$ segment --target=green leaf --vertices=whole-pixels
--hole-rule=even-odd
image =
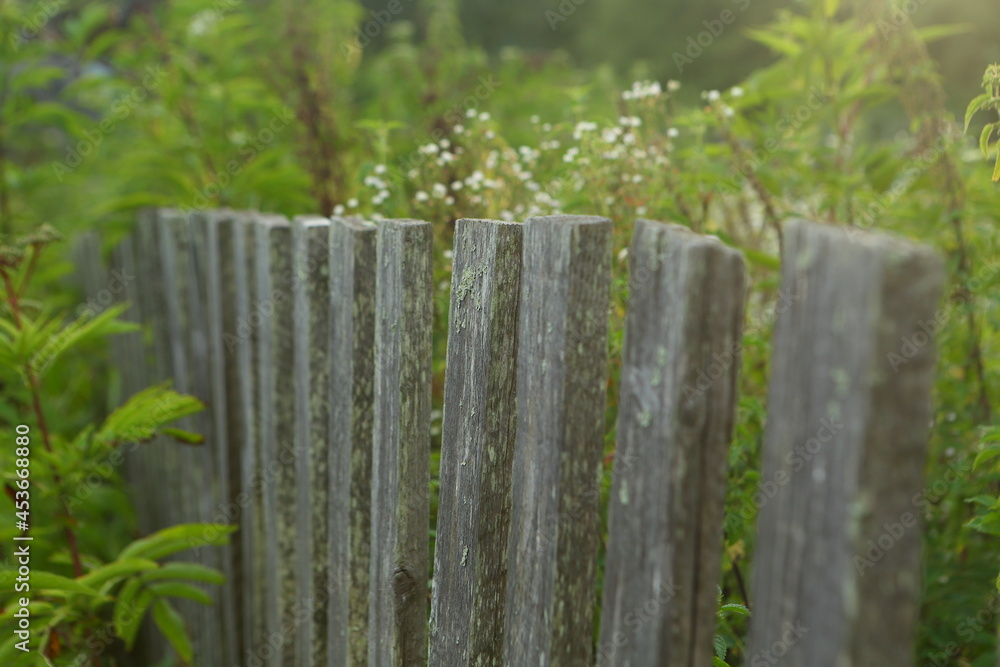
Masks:
[[[996,124],[991,123],[984,126],[980,139],[979,145],[982,152],[985,157],[989,157],[989,140],[991,136],[996,128]]]
[[[118,558],[144,558],[156,560],[177,552],[202,546],[220,546],[228,543],[230,534],[235,531],[237,527],[221,524],[208,524],[195,523],[172,526],[136,541],[125,547]]]
[[[966,503],[981,505],[988,508],[993,507],[998,501],[997,497],[982,494],[970,498],[964,499]]]
[[[1000,445],[993,444],[983,446],[977,454],[973,464],[973,471],[978,470],[980,466],[992,460],[1000,455]]]
[[[727,603],[719,608],[718,614],[733,612],[748,618],[751,614],[750,610],[744,605],[737,603]]]
[[[195,398],[172,391],[165,382],[136,393],[123,405],[109,415],[95,437],[112,446],[126,442],[142,442],[150,440],[163,425],[202,410],[205,405]]]
[[[154,571],[146,572],[140,577],[143,582],[161,581],[165,579],[188,580],[220,585],[224,583],[225,579],[221,572],[216,569],[193,563],[168,563]]]
[[[965,524],[968,527],[983,533],[996,536],[1000,536],[1000,512],[993,512],[975,517]]]
[[[766,46],[779,53],[792,57],[800,55],[802,49],[801,45],[793,40],[773,32],[757,29],[748,29],[744,31],[750,38]]]
[[[716,656],[716,659],[721,661],[725,658],[727,651],[727,646],[724,638],[716,633],[713,640],[713,643]]]
[[[121,559],[95,569],[82,577],[78,581],[96,590],[101,589],[105,584],[129,577],[134,574],[158,568],[159,564],[153,560],[143,559]]]
[[[1000,181],[1000,150],[998,153],[992,178],[992,181],[995,182]]]
[[[153,619],[157,626],[173,647],[183,662],[190,663],[192,658],[192,647],[183,620],[174,607],[165,600],[159,599],[153,604],[152,611]]]
[[[991,96],[987,93],[983,93],[974,98],[968,105],[965,116],[964,131],[967,132],[972,118],[983,106],[986,102],[990,100]]]
[[[165,427],[160,429],[160,433],[176,440],[183,444],[194,445],[202,445],[206,441],[203,435],[176,428]]]
[[[916,33],[923,42],[928,43],[949,37],[965,34],[973,34],[976,30],[976,25],[969,23],[963,23],[959,24],[950,24],[932,25],[920,28],[915,31]]]
[[[147,587],[158,597],[180,597],[193,600],[207,606],[212,605],[212,600],[210,596],[202,590],[189,584],[173,581],[151,584]]]
[[[132,578],[124,585],[118,595],[113,612],[113,622],[116,634],[125,642],[126,648],[131,649],[136,638],[143,619],[150,605],[154,599],[153,593],[142,587],[142,582],[137,578]]]

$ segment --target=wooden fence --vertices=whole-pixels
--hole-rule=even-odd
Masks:
[[[124,275],[127,317],[144,327],[112,342],[125,396],[164,379],[206,401],[208,409],[185,425],[207,435],[204,447],[155,442],[138,449],[125,463],[143,530],[184,522],[237,523],[240,529],[228,549],[197,549],[195,557],[224,571],[228,583],[210,590],[214,607],[184,606],[198,666],[491,665],[662,665],[704,667],[711,665],[725,506],[726,458],[734,423],[746,287],[744,260],[738,251],[674,225],[638,220],[630,250],[630,287],[600,614],[596,619],[612,233],[610,220],[583,216],[532,218],[524,224],[461,219],[455,227],[433,583],[428,582],[433,298],[431,225],[421,221],[296,218],[223,210],[191,214],[148,210],[104,263],[92,238],[78,247],[81,280],[96,309],[104,306],[108,270]],[[933,317],[943,284],[943,262],[929,249],[875,234],[793,220],[785,228],[779,304],[775,326],[760,490],[752,499],[758,514],[748,665],[912,665],[919,594],[920,511],[911,503],[922,490],[935,346],[920,325]],[[150,632],[146,646],[150,665],[169,649]]]

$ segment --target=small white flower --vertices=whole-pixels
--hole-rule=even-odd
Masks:
[[[447,189],[445,185],[440,183],[435,183],[432,187],[432,193],[434,197],[439,198],[443,198],[447,193]]]
[[[342,216],[345,211],[345,207],[341,204],[337,204],[334,208],[333,212],[335,216]]]
[[[448,249],[443,251],[443,255],[445,259],[452,259],[453,257],[453,251],[450,249]]]
[[[549,132],[551,131],[553,126],[549,123],[542,124],[542,128],[543,132]]]
[[[374,173],[380,175],[386,173],[386,166],[383,164],[377,164],[374,168]]]
[[[453,182],[452,182],[451,186],[452,190],[456,191],[460,190],[463,186],[463,185],[462,181],[457,180]]]
[[[495,137],[495,133],[491,130],[486,132],[484,136],[488,139],[491,140]]]
[[[702,93],[702,97],[710,102],[714,102],[719,100],[722,94],[717,90],[711,90]]]
[[[723,107],[723,113],[725,117],[732,117],[736,114],[733,108],[727,105]]]
[[[462,135],[465,131],[464,125],[458,124],[453,127],[453,132],[457,135]]]
[[[414,169],[410,169],[407,173],[407,177],[412,180],[414,180],[419,176],[419,172],[417,169],[413,168]]]
[[[667,83],[667,90],[671,92],[677,91],[681,87],[681,83],[676,80],[669,80]]]
[[[667,136],[670,138],[676,138],[679,136],[679,132],[676,128],[672,127],[667,129]]]
[[[647,214],[647,207],[643,206],[639,206],[636,210],[636,214],[640,216],[643,216]]]
[[[478,112],[474,109],[469,108],[466,112],[466,117],[471,119],[476,117],[477,113]]]
[[[533,124],[538,124],[540,121],[540,117],[537,115],[532,115],[530,118],[530,122]]]
[[[424,191],[421,190],[416,192],[414,197],[415,201],[420,202],[424,202],[429,199],[429,195]]]
[[[483,112],[478,115],[478,117],[479,121],[484,122],[489,121],[491,117],[491,115],[487,112]]]
[[[454,197],[449,195],[445,199],[445,203],[448,205],[452,205],[456,202]]]
[[[618,254],[617,257],[619,261],[624,261],[627,259],[628,255],[628,247],[624,247]]]
[[[446,138],[439,141],[439,145],[442,149],[446,149],[450,147],[451,146],[451,142],[447,139]]]
[[[501,219],[505,221],[514,221],[514,215],[511,211],[507,210],[503,210],[500,214]]]
[[[355,198],[350,198],[347,202],[347,207],[350,208],[356,208],[358,205],[358,200]]]
[[[735,98],[743,97],[744,93],[744,89],[738,86],[734,86],[730,91],[731,95]]]
[[[641,174],[634,174],[631,179],[632,183],[637,184],[641,183],[643,180],[643,178]]]
[[[389,197],[389,191],[385,189],[381,189],[377,194],[378,197],[384,200],[385,199]]]

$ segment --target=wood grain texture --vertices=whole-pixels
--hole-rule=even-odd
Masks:
[[[598,663],[607,666],[670,665],[699,667],[712,663],[725,497],[726,457],[734,423],[746,278],[742,255],[717,240],[696,235],[684,227],[639,219],[636,224],[630,250],[630,285],[621,381],[614,477],[611,494]]]
[[[264,526],[264,499],[265,471],[262,465],[261,429],[263,418],[260,405],[261,392],[260,341],[264,320],[257,294],[257,236],[265,234],[266,228],[256,224],[256,214],[248,214],[234,227],[233,250],[234,299],[235,321],[225,335],[227,347],[236,357],[236,364],[240,413],[238,417],[245,435],[242,445],[240,462],[241,512],[240,542],[243,550],[244,597],[242,661],[246,664],[263,663],[262,648],[266,645],[267,633],[264,607],[268,592],[268,584]]]
[[[935,360],[933,339],[921,326],[933,320],[943,283],[943,261],[930,249],[883,235],[862,233],[796,220],[785,225],[781,288],[796,300],[778,316],[772,345],[773,355],[764,446],[762,484],[773,483],[776,493],[760,507],[752,583],[755,605],[748,648],[751,664],[782,652],[781,665],[819,667],[846,665],[912,665],[921,575],[919,563],[921,513],[912,500],[921,492],[930,410],[930,390]]]
[[[329,559],[328,513],[330,477],[329,466],[330,293],[329,284],[329,219],[315,216],[299,216],[293,221],[294,315],[295,443],[296,452],[297,586],[296,616],[301,619],[298,635],[297,666],[327,665],[328,623],[327,619]]]
[[[593,596],[600,534],[598,474],[603,447],[610,281],[611,222],[604,218],[577,216],[531,218],[525,223],[519,328],[517,396],[518,424],[513,470],[512,505],[505,631],[505,663],[515,665],[591,665],[594,603]]]
[[[430,397],[433,306],[431,260],[432,229],[430,223],[412,220],[387,220],[378,224],[376,284],[376,345],[374,442],[372,476],[370,608],[369,613],[369,664],[408,667],[426,664],[426,643],[429,516]]]
[[[330,473],[329,546],[330,552],[329,603],[329,666],[361,667],[368,664],[368,612],[370,591],[371,503],[371,479],[374,411],[376,227],[356,218],[333,218],[330,225],[329,250],[331,316],[330,327]]]
[[[434,581],[431,611],[429,664],[500,666],[502,659],[507,573],[507,545],[510,517],[511,469],[516,429],[517,329],[519,308],[523,224],[496,221],[463,219],[456,223],[441,452],[440,489],[436,529]]]
[[[283,216],[259,215],[255,218],[256,308],[259,314],[257,389],[259,393],[259,467],[262,476],[264,571],[263,605],[266,636],[259,638],[257,653],[271,655],[267,663],[273,667],[287,667],[294,664],[297,626],[292,615],[296,595],[295,524],[294,375],[290,372],[294,363],[292,321],[293,315],[291,226]]]

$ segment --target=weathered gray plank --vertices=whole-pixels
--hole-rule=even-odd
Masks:
[[[370,549],[371,485],[374,392],[376,228],[356,218],[334,218],[331,223],[329,244],[330,252],[331,345],[330,418],[330,538],[329,665],[355,667],[367,665]]]
[[[204,235],[204,212],[187,215],[169,208],[162,215],[166,232],[172,244],[174,292],[179,315],[178,321],[183,363],[176,370],[184,379],[184,392],[194,396],[206,404],[206,409],[182,420],[181,426],[204,436],[204,445],[194,447],[179,444],[181,466],[179,486],[185,497],[188,522],[209,522],[216,499],[215,451],[216,447],[210,375],[207,299],[207,258],[203,255],[208,242]],[[222,661],[220,636],[219,615],[215,610],[188,600],[178,600],[175,605],[188,623],[196,660],[214,663]],[[213,568],[221,566],[218,549],[204,548],[193,549],[186,557]],[[219,592],[218,587],[204,588],[217,603]]]
[[[630,250],[630,286],[620,393],[614,477],[611,494],[598,661],[599,665],[708,665],[712,662],[725,497],[725,461],[734,421],[745,286],[745,267],[741,254],[716,240],[693,234],[688,228],[639,219],[636,224]]]
[[[258,638],[259,645],[272,647],[271,651],[258,650],[269,655],[268,665],[283,667],[294,664],[297,625],[292,616],[296,593],[295,524],[294,377],[290,371],[293,366],[293,320],[291,226],[283,216],[261,214],[256,217],[255,259],[257,307],[261,317],[258,340],[258,380],[260,424],[259,452],[263,481],[264,595],[265,637]]]
[[[234,212],[230,210],[207,211],[192,218],[197,243],[195,247],[204,302],[209,401],[208,406],[212,436],[207,441],[211,476],[212,504],[207,520],[213,523],[229,525],[238,518],[235,501],[238,488],[238,452],[231,451],[229,430],[236,422],[237,409],[229,394],[230,385],[235,392],[235,382],[229,382],[235,375],[234,356],[227,354],[224,339],[228,318],[233,316],[232,281],[233,260],[231,243]],[[211,586],[206,589],[216,602],[215,608],[208,611],[216,616],[215,625],[222,634],[213,640],[225,665],[239,662],[240,627],[237,619],[239,582],[237,569],[238,539],[232,539],[230,544],[212,550],[211,564],[220,568],[227,580],[221,587]]]
[[[839,665],[912,665],[920,583],[920,512],[911,502],[921,489],[930,414],[930,390],[935,358],[933,340],[919,325],[933,319],[943,282],[943,263],[931,249],[877,234],[845,234],[845,229],[793,220],[785,226],[781,289],[798,297],[790,307],[779,314],[774,334],[768,422],[764,434],[763,484],[775,489],[760,509],[753,578],[754,608],[748,649],[750,662],[780,659],[782,665],[820,667]]]
[[[243,554],[242,565],[244,574],[243,597],[243,640],[241,652],[242,664],[264,664],[263,649],[268,645],[264,606],[269,597],[266,554],[263,523],[264,507],[263,493],[266,476],[261,454],[261,369],[260,365],[261,329],[265,322],[261,302],[257,295],[257,237],[265,234],[267,228],[256,225],[256,214],[246,214],[233,229],[234,320],[229,320],[230,329],[224,335],[227,352],[236,356],[238,392],[240,412],[238,418],[244,437],[241,443],[240,459],[241,515],[239,540]]]
[[[515,665],[591,665],[595,576],[600,535],[598,474],[603,447],[610,281],[611,222],[603,218],[580,216],[555,216],[530,219],[525,223],[519,333],[517,396],[518,424],[514,459],[504,662]]]
[[[435,545],[434,580],[430,627],[430,664],[500,666],[503,652],[503,629],[507,574],[507,545],[510,517],[511,469],[516,429],[517,328],[519,308],[523,226],[517,223],[463,219],[456,224],[441,452],[440,489]]]
[[[329,220],[321,217],[301,216],[293,220],[294,314],[294,339],[295,413],[297,552],[297,596],[302,618],[298,633],[297,664],[303,667],[327,664],[328,625],[327,610],[328,601],[329,537],[327,526],[329,499],[329,329],[330,309],[329,273]]]
[[[430,400],[433,303],[431,261],[432,230],[429,223],[411,220],[387,220],[378,225],[376,292],[376,331],[375,411],[371,524],[372,541],[369,622],[369,665],[422,666],[426,660],[426,619],[428,567]]]

